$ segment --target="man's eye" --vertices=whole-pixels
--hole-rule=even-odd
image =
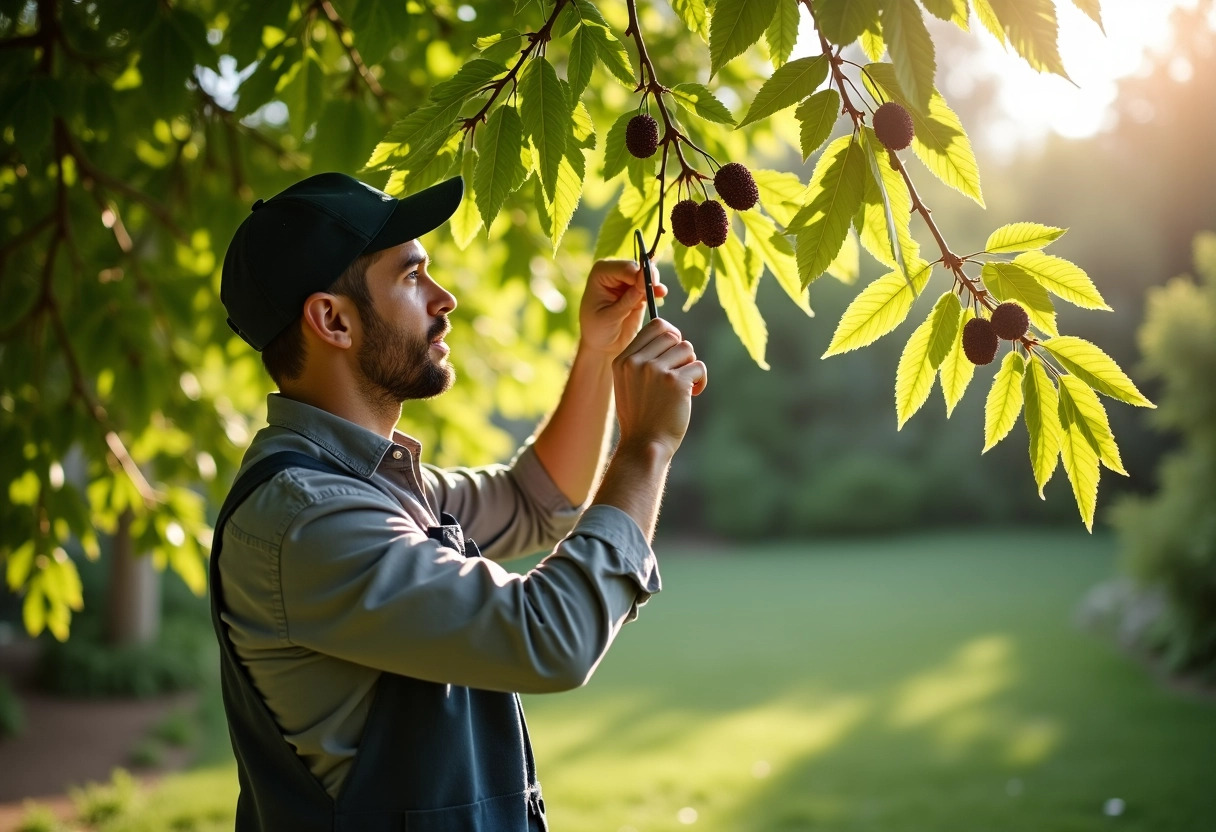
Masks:
[[[407,278],[416,279],[419,275],[419,270],[415,270],[407,274]]]

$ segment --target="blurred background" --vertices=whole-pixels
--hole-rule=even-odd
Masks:
[[[841,311],[880,267],[864,256],[855,284],[824,278],[811,285],[811,319],[765,277],[757,298],[768,328],[767,373],[753,364],[713,298],[686,309],[665,246],[659,260],[673,292],[663,311],[696,345],[712,376],[672,471],[657,543],[666,588],[623,633],[586,689],[526,703],[552,823],[559,830],[773,829],[786,830],[1207,830],[1216,825],[1216,234],[1216,9],[1210,0],[1105,0],[1101,30],[1070,3],[1058,4],[1061,55],[1073,81],[1035,73],[973,22],[970,34],[931,19],[940,88],[969,131],[982,174],[986,211],[911,166],[917,186],[955,252],[978,250],[993,227],[1023,219],[1071,229],[1052,250],[1088,271],[1114,312],[1059,309],[1060,330],[1100,344],[1159,408],[1107,407],[1129,477],[1104,472],[1094,533],[1086,534],[1062,470],[1037,497],[1023,424],[983,456],[983,396],[995,367],[983,368],[949,420],[938,390],[920,414],[897,432],[892,391],[902,337],[821,361]],[[265,379],[254,355],[227,331],[216,293],[224,248],[250,203],[320,169],[357,173],[387,128],[467,60],[476,37],[540,24],[542,7],[491,3],[92,3],[0,2],[0,436],[6,497],[0,520],[6,575],[0,609],[0,829],[231,829],[236,783],[220,705],[202,572],[213,515],[264,412]],[[539,226],[530,186],[465,247],[444,232],[427,248],[460,302],[451,343],[460,382],[439,402],[407,406],[403,423],[442,465],[505,460],[555,400],[575,342],[577,298],[595,252],[597,231],[620,189],[598,178],[607,127],[637,101],[599,68],[586,98],[599,135],[582,201],[559,246]],[[690,126],[714,155],[809,178],[790,110],[745,131]],[[663,83],[706,79],[706,46],[660,3],[643,7],[647,39]],[[771,67],[762,46],[732,63],[709,85],[738,117]],[[794,57],[818,50],[805,14]],[[601,4],[621,34],[625,4]],[[296,31],[317,58],[287,49]]]

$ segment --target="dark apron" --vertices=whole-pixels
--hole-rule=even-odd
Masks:
[[[355,759],[337,799],[331,798],[284,737],[237,656],[220,617],[223,602],[219,566],[224,527],[232,512],[261,484],[286,468],[304,468],[354,477],[352,473],[298,452],[279,452],[257,462],[237,480],[224,503],[216,524],[210,566],[212,620],[221,648],[221,678],[223,699],[237,765],[240,790],[235,828],[240,832],[515,832],[547,832],[548,826],[519,695],[427,682],[383,671],[376,685],[374,699]],[[473,542],[465,540],[457,520],[444,512],[441,526],[428,528],[428,536],[470,556],[480,556]]]

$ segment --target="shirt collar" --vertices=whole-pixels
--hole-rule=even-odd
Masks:
[[[360,476],[370,479],[390,450],[398,447],[408,452],[417,460],[422,447],[416,439],[395,430],[393,441],[323,409],[312,406],[277,393],[271,393],[267,400],[267,420],[270,425],[289,429],[305,437],[338,458]]]

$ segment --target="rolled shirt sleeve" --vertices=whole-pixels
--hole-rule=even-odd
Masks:
[[[279,563],[286,636],[290,643],[349,661],[425,680],[501,691],[546,692],[578,687],[590,676],[624,623],[636,617],[639,606],[661,587],[656,559],[644,535],[628,515],[610,506],[592,506],[540,564],[524,575],[512,574],[489,558],[467,558],[427,537],[425,531],[370,485],[339,476],[310,474],[307,488],[297,481],[300,508],[282,536]],[[552,503],[554,494],[520,485],[520,461],[527,481],[528,451],[515,462],[516,473],[452,474],[437,486],[462,522],[468,517],[467,534],[487,536],[505,552],[525,548],[544,536],[542,512],[523,511],[528,520],[511,520],[502,506],[520,500]],[[496,519],[481,521],[476,503],[485,499],[495,506]],[[462,488],[462,477],[477,478],[478,488]]]

